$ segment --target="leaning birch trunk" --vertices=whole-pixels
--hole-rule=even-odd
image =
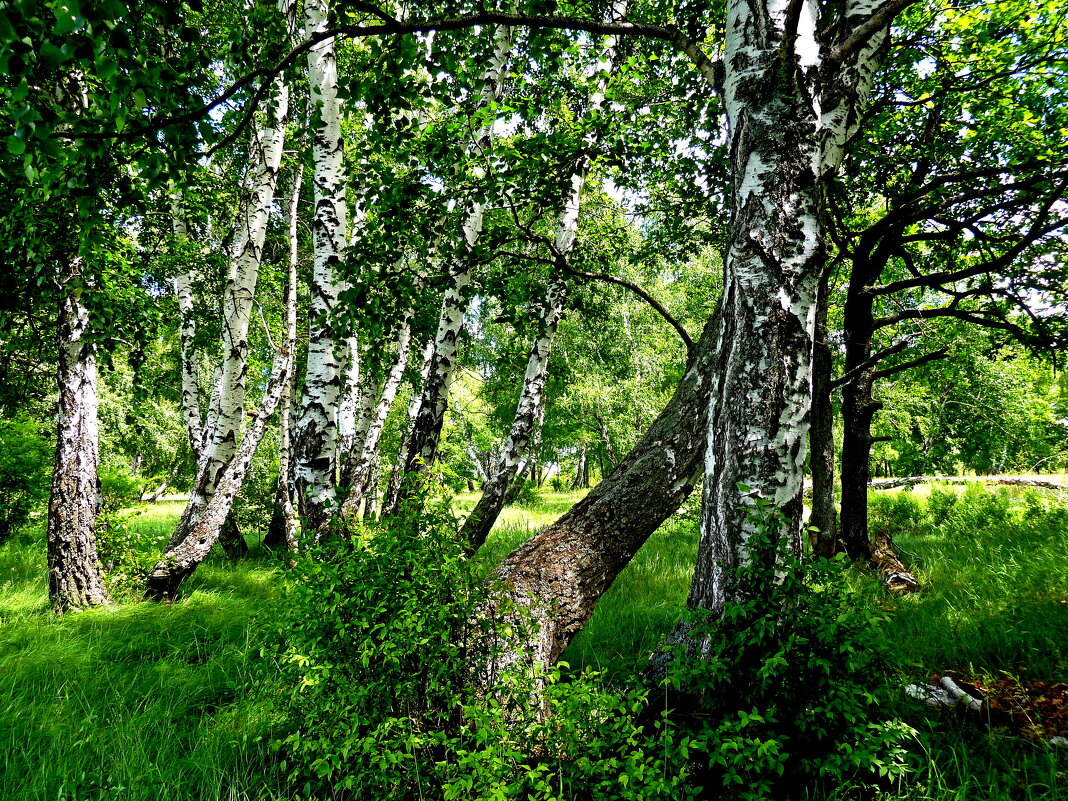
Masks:
[[[280,167],[288,109],[288,89],[280,78],[276,83],[266,126],[256,126],[253,136],[253,169],[249,196],[239,209],[229,252],[230,262],[223,291],[221,351],[223,358],[214,389],[208,423],[203,435],[204,447],[198,466],[198,474],[181,519],[172,537],[169,548],[177,545],[193,530],[236,450],[244,421],[247,374],[248,332],[253,307],[261,257]]]
[[[279,518],[277,545],[283,545],[293,554],[297,549],[296,515],[294,510],[293,493],[290,478],[291,450],[291,420],[295,370],[291,370],[280,400],[279,465],[275,496],[275,505]],[[300,193],[303,177],[303,167],[301,164],[294,177],[287,214],[289,245],[287,281],[284,301],[287,342],[296,344],[297,332],[298,210]],[[275,543],[268,543],[265,536],[265,543],[273,547]],[[272,517],[272,530],[275,523]]]
[[[511,429],[488,480],[484,484],[482,496],[466,520],[461,533],[471,551],[477,550],[485,541],[504,505],[508,489],[514,478],[522,472],[537,440],[544,413],[544,391],[551,349],[566,299],[566,285],[563,272],[569,262],[577,234],[582,191],[591,162],[591,155],[597,143],[595,136],[591,134],[583,138],[582,149],[576,161],[562,205],[554,248],[555,265],[539,312],[536,338],[530,350],[522,389]],[[608,37],[596,68],[595,86],[590,97],[590,116],[599,115],[603,106],[608,81],[615,60],[617,37]],[[613,8],[613,19],[621,19],[625,13],[625,4],[616,3]]]
[[[456,365],[459,340],[471,292],[472,252],[478,243],[483,225],[484,202],[480,199],[470,199],[464,209],[460,243],[449,268],[449,284],[446,290],[435,340],[431,366],[423,385],[419,408],[401,467],[401,476],[424,473],[435,461],[448,402],[448,395]],[[489,66],[482,75],[482,92],[475,114],[482,115],[502,96],[513,40],[513,30],[506,26],[497,26],[494,36],[494,47]],[[480,125],[472,142],[471,153],[485,153],[491,148],[493,137],[493,120]],[[398,502],[409,493],[402,480],[398,494]],[[385,510],[387,514],[397,513],[397,501]]]
[[[724,61],[732,177],[731,224],[716,346],[715,385],[709,414],[700,541],[688,604],[717,613],[738,595],[732,583],[733,568],[748,560],[773,558],[773,554],[755,553],[750,544],[759,524],[753,517],[758,502],[769,502],[791,520],[778,534],[796,554],[800,552],[800,520],[812,381],[811,351],[817,292],[825,271],[824,196],[870,88],[886,33],[885,26],[850,45],[853,27],[868,24],[879,5],[864,0],[845,3],[841,24],[826,28],[833,41],[822,41],[816,29],[817,10],[812,2],[729,0]]]
[[[59,391],[58,401],[56,458],[52,477],[47,526],[47,554],[50,604],[55,612],[62,612],[110,603],[96,549],[95,527],[100,501],[96,366],[92,346],[86,339],[89,321],[87,308],[81,303],[80,296],[85,289],[83,275],[84,261],[78,257],[68,265],[63,275],[57,325],[57,376]]]
[[[310,327],[307,363],[299,417],[293,431],[293,482],[301,515],[308,530],[318,530],[327,518],[335,490],[337,434],[337,410],[341,389],[340,365],[336,355],[332,316],[342,286],[336,270],[344,254],[347,216],[345,184],[346,177],[341,130],[341,108],[337,90],[337,68],[334,38],[323,41],[308,51],[308,75],[315,101],[313,147],[314,170],[313,177],[315,210],[313,220],[314,260],[310,291]],[[304,0],[305,33],[309,36],[327,29],[328,11],[325,0]]]
[[[539,312],[537,335],[529,353],[526,371],[518,405],[509,434],[500,451],[493,470],[484,485],[482,495],[463,525],[461,535],[472,553],[483,544],[505,504],[505,499],[512,481],[526,466],[529,455],[536,441],[544,413],[544,392],[552,343],[562,314],[566,293],[566,286],[562,271],[556,270],[546,290],[546,296]]]
[[[174,599],[180,586],[201,563],[217,540],[267,425],[277,406],[285,385],[289,382],[293,361],[294,342],[290,341],[276,357],[275,362],[265,395],[251,425],[243,438],[240,446],[221,476],[215,492],[193,529],[179,544],[169,549],[149,573],[146,583],[145,598],[152,600]]]
[[[477,680],[488,688],[495,685],[505,669],[518,664],[551,666],[592,615],[598,601],[646,540],[688,497],[701,474],[709,398],[712,386],[714,318],[705,328],[677,390],[638,444],[624,457],[620,464],[562,517],[508,555],[489,579],[501,588],[481,609],[478,618],[491,621],[482,652],[489,658]],[[515,607],[529,614],[536,629],[527,636],[524,618],[507,611]]]
[[[399,507],[404,476],[404,465],[421,405],[422,387],[426,384],[433,361],[435,345],[434,337],[430,337],[423,349],[419,382],[413,389],[406,416],[407,424],[398,451],[396,464],[391,474],[383,500],[383,515],[393,515]]]

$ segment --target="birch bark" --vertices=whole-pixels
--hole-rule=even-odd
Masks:
[[[376,488],[370,481],[377,464],[378,449],[387,418],[401,384],[411,349],[412,337],[412,316],[410,312],[402,322],[397,339],[395,359],[381,385],[366,393],[358,429],[361,433],[350,452],[343,473],[343,482],[350,488],[342,507],[342,513],[346,516],[356,515],[362,502],[375,492]]]
[[[563,312],[567,291],[563,273],[569,262],[576,241],[582,192],[598,139],[592,130],[583,139],[582,148],[575,161],[566,193],[562,200],[554,249],[554,271],[547,286],[544,301],[538,309],[536,338],[530,350],[522,388],[510,432],[500,451],[492,472],[483,487],[482,495],[465,522],[461,534],[472,551],[477,550],[485,541],[504,506],[508,489],[515,477],[521,475],[536,444],[544,414],[544,390],[553,341]],[[595,68],[594,88],[589,98],[590,116],[597,117],[603,108],[608,81],[615,61],[618,37],[608,37]],[[613,19],[622,19],[626,9],[624,2],[613,5]]]
[[[799,553],[802,485],[808,432],[812,374],[811,353],[817,291],[825,269],[824,201],[826,182],[838,165],[871,84],[886,33],[878,31],[840,58],[842,41],[871,18],[879,3],[846,2],[835,42],[819,41],[814,3],[771,0],[761,3],[733,0],[728,4],[725,60],[725,103],[728,114],[732,177],[732,214],[724,293],[720,308],[715,387],[709,417],[700,544],[688,604],[718,613],[736,594],[731,582],[733,567],[766,554],[754,554],[748,544],[757,527],[753,512],[759,498],[769,501],[794,522],[779,534]]]
[[[335,43],[332,37],[308,50],[308,75],[316,105],[313,124],[314,196],[313,238],[314,242],[314,260],[310,291],[310,330],[306,372],[300,407],[300,414],[293,431],[293,482],[304,524],[310,530],[318,530],[326,520],[336,489],[337,413],[342,387],[341,367],[336,352],[332,315],[343,285],[336,272],[345,252],[346,222],[346,178],[341,131],[341,106],[337,91],[337,71]],[[329,12],[326,0],[304,0],[304,33],[310,36],[327,29]]]
[[[252,312],[261,257],[280,167],[288,110],[288,89],[280,78],[275,85],[265,124],[255,126],[252,141],[252,160],[249,193],[239,209],[229,250],[229,268],[224,284],[221,310],[222,328],[221,343],[222,361],[217,371],[208,417],[203,432],[197,478],[182,516],[170,542],[170,547],[177,545],[192,531],[215,491],[218,482],[237,449],[245,416],[245,402],[247,375],[248,330]],[[188,426],[195,409],[187,404],[185,413]],[[195,434],[190,428],[191,443]]]
[[[449,268],[449,282],[443,302],[430,369],[423,384],[419,407],[406,452],[401,463],[401,475],[423,473],[435,460],[448,402],[448,391],[454,376],[460,334],[470,298],[472,253],[478,242],[483,226],[484,202],[472,197],[468,202],[463,215],[459,248]],[[501,98],[513,43],[513,28],[499,25],[495,30],[493,50],[489,65],[482,75],[481,97],[474,113],[481,116],[490,106]],[[473,139],[471,152],[485,152],[491,147],[493,139],[493,120],[481,123]],[[402,481],[397,497],[403,499],[407,492]],[[395,513],[398,505],[394,501],[386,510],[387,514]]]
[[[85,340],[88,329],[88,311],[81,301],[84,261],[77,257],[68,264],[61,278],[62,286],[56,333],[58,398],[56,456],[51,485],[47,530],[47,554],[50,603],[54,611],[61,612],[110,603],[104,584],[96,548],[95,525],[100,503],[98,432],[97,370],[92,345]]]

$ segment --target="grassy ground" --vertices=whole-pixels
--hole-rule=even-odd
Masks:
[[[213,557],[189,580],[187,600],[168,606],[133,603],[131,594],[118,606],[55,619],[47,609],[42,532],[30,531],[0,549],[0,798],[4,801],[94,801],[98,799],[269,799],[289,796],[262,742],[269,725],[262,710],[242,691],[260,647],[255,615],[278,591],[283,577],[270,559],[257,557],[235,566]],[[875,581],[859,575],[854,581],[861,601],[893,610],[889,634],[901,654],[905,681],[949,671],[990,683],[1002,677],[1063,683],[1068,677],[1068,510],[1040,492],[935,489],[929,493],[881,493],[873,503],[876,522],[887,525],[926,589],[918,595],[889,599]],[[1054,749],[1018,733],[901,701],[900,710],[917,729],[914,782],[894,796],[923,801],[1051,801],[1068,798],[1068,749]],[[615,678],[640,665],[678,615],[686,595],[696,544],[695,514],[683,510],[658,531],[603,599],[589,625],[564,655],[569,663],[599,667]],[[547,494],[536,507],[507,509],[480,558],[486,569],[519,542],[569,508],[582,493]],[[182,504],[171,500],[127,519],[131,542],[142,545],[165,539]],[[458,496],[457,509],[470,508],[475,496]]]

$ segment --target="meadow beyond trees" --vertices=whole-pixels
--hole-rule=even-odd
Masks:
[[[12,738],[0,783],[21,798],[1056,798],[1066,790],[1068,602],[1068,383],[1061,368],[1068,328],[1067,4],[793,0],[378,3],[314,0],[243,3],[0,0],[0,622],[13,633],[0,655],[14,677],[0,735]],[[99,765],[51,755],[105,732]],[[159,762],[134,746],[151,696]],[[103,699],[48,711],[20,683],[51,696]],[[61,638],[82,644],[73,663]]]

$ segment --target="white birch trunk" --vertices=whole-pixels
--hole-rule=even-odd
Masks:
[[[478,242],[483,226],[484,203],[479,199],[473,198],[467,202],[462,219],[460,244],[449,268],[449,283],[444,296],[438,328],[435,336],[432,363],[423,385],[419,408],[406,453],[402,461],[402,471],[406,474],[423,472],[435,461],[448,402],[448,395],[456,366],[459,339],[470,298],[472,253]],[[513,43],[513,29],[499,25],[494,35],[494,46],[489,65],[483,74],[481,96],[475,114],[481,114],[501,97]],[[485,152],[491,147],[493,138],[493,121],[482,123],[476,132],[470,152]],[[401,485],[400,496],[407,494]],[[392,503],[386,513],[394,511]]]
[[[771,558],[753,552],[749,544],[756,530],[757,501],[768,501],[793,521],[780,533],[799,554],[804,461],[806,457],[812,372],[811,351],[818,285],[825,268],[824,197],[827,177],[835,170],[873,73],[879,44],[871,41],[857,53],[855,67],[827,62],[832,43],[818,41],[812,2],[730,0],[727,13],[725,99],[730,126],[729,144],[732,161],[732,222],[716,350],[718,387],[713,391],[709,420],[700,544],[689,604],[716,612],[736,596],[731,582],[732,568],[753,558]],[[874,5],[847,4],[846,21],[867,17]]]
[[[247,373],[248,332],[253,307],[261,257],[280,167],[288,110],[288,89],[280,78],[276,84],[265,124],[256,126],[253,132],[251,177],[248,196],[239,208],[229,251],[229,266],[223,289],[221,339],[222,361],[217,370],[208,417],[203,433],[203,448],[198,465],[198,474],[182,517],[171,539],[171,546],[178,544],[196,525],[202,512],[214,493],[216,485],[236,451],[244,422]]]
[[[410,312],[402,322],[397,339],[396,353],[393,363],[378,392],[366,392],[356,440],[348,458],[344,476],[350,491],[342,507],[342,513],[347,516],[357,515],[361,501],[377,489],[370,483],[378,463],[378,448],[386,421],[401,384],[411,349],[412,335],[412,316]],[[377,403],[371,403],[377,396]]]
[[[331,318],[342,286],[336,271],[344,253],[347,215],[345,185],[346,177],[340,121],[340,102],[337,95],[337,69],[334,39],[327,39],[308,51],[308,74],[316,104],[313,142],[315,211],[313,220],[314,262],[310,291],[310,326],[307,365],[299,417],[293,435],[293,481],[306,527],[317,529],[324,523],[335,492],[338,404],[341,392],[341,368],[335,350],[335,337]],[[327,28],[327,9],[325,0],[304,0],[305,33],[310,36]]]
[[[598,139],[592,131],[583,138],[583,147],[576,160],[567,192],[562,201],[554,247],[555,266],[537,315],[537,335],[530,349],[522,388],[511,428],[483,490],[483,494],[464,524],[462,534],[472,551],[483,544],[503,508],[511,482],[526,469],[528,460],[536,447],[544,414],[544,390],[553,341],[562,315],[567,291],[564,272],[572,254],[577,234],[582,191]],[[617,37],[608,37],[595,68],[595,84],[590,96],[590,116],[594,117],[601,111],[616,52]],[[625,13],[625,3],[616,3],[613,9],[614,19],[622,18]]]
[[[275,502],[280,511],[285,546],[291,554],[298,550],[296,519],[292,486],[290,478],[291,464],[291,420],[295,370],[291,370],[280,400],[279,469],[276,487]],[[304,167],[300,166],[294,177],[287,214],[289,245],[288,267],[285,302],[286,341],[296,347],[297,330],[298,207]]]
[[[100,506],[97,380],[95,358],[91,344],[87,342],[88,311],[80,300],[83,262],[79,257],[68,265],[63,276],[57,326],[57,369],[58,395],[56,456],[52,478],[47,527],[47,554],[50,604],[55,612],[62,612],[109,603],[96,548],[95,525]]]
[[[147,579],[145,597],[152,600],[174,599],[181,584],[205,558],[217,540],[267,425],[291,376],[295,343],[291,339],[277,355],[265,395],[239,447],[221,475],[216,489],[201,515],[186,536],[177,545],[171,546],[150,572]]]
[[[181,403],[189,444],[195,460],[199,462],[203,449],[204,436],[199,399],[199,373],[193,346],[196,330],[193,288],[193,272],[181,271],[174,281],[180,316]],[[171,194],[171,207],[172,229],[176,243],[183,247],[190,242],[189,232],[182,205],[181,195],[176,191]]]
[[[406,459],[421,406],[422,398],[422,389],[426,383],[433,363],[436,341],[432,338],[426,342],[422,352],[422,363],[418,385],[414,387],[406,415],[407,423],[398,451],[397,464],[392,472],[383,502],[383,513],[388,516],[397,513],[401,499],[401,491],[404,479]]]

